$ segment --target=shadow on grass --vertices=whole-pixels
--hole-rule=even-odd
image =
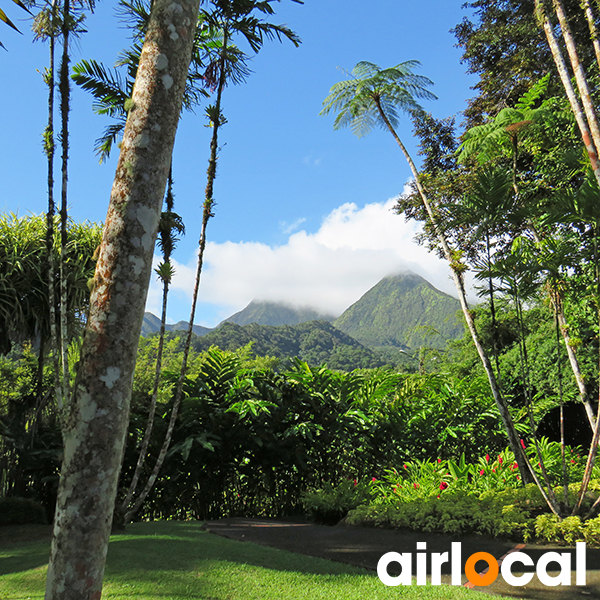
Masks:
[[[265,568],[271,570],[286,571],[309,574],[365,574],[363,569],[335,562],[297,554],[251,543],[240,543],[201,530],[202,523],[176,522],[151,522],[130,525],[124,535],[113,536],[109,548],[106,574],[117,575],[130,571],[133,567],[136,571],[153,571],[162,570],[183,571],[196,570],[202,563],[224,561]]]
[[[12,573],[16,573],[44,566],[48,563],[52,525],[24,525],[22,526],[6,526],[0,528],[0,576]]]

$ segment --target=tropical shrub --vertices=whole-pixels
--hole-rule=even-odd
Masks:
[[[321,488],[306,491],[302,495],[302,501],[305,509],[313,520],[318,523],[328,525],[334,525],[346,516],[349,511],[363,504],[368,503],[372,496],[372,483],[376,481],[374,477],[370,483],[354,480],[343,480],[339,485],[335,486],[330,483],[325,483]]]
[[[4,498],[0,499],[0,526],[13,525],[36,524],[46,524],[46,517],[44,507],[40,504],[31,499],[14,497],[12,498]]]

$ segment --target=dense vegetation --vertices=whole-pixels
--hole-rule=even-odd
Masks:
[[[126,343],[119,314],[101,312],[107,307],[131,309],[141,296],[110,304],[104,296],[106,276],[117,242],[130,243],[118,232],[106,231],[95,276],[89,281],[96,256],[99,228],[68,223],[64,189],[61,219],[54,219],[50,174],[48,218],[2,219],[0,275],[0,496],[39,501],[51,519],[57,499],[64,519],[73,517],[70,492],[88,493],[58,477],[62,460],[71,476],[83,477],[88,465],[71,467],[85,452],[112,465],[122,461],[115,513],[117,527],[132,520],[293,514],[305,507],[325,521],[348,514],[349,521],[436,531],[599,543],[600,472],[595,460],[600,440],[599,395],[600,269],[600,128],[596,114],[600,61],[592,51],[598,17],[586,21],[578,2],[553,0],[520,1],[470,2],[477,19],[457,25],[456,34],[469,70],[482,76],[461,131],[452,117],[439,120],[423,112],[416,100],[431,97],[430,80],[413,72],[418,63],[409,60],[386,69],[363,60],[326,97],[322,114],[336,113],[334,128],[350,126],[359,137],[379,125],[393,137],[415,176],[412,192],[398,198],[395,211],[423,223],[422,242],[450,263],[467,331],[457,343],[423,343],[423,333],[412,330],[381,340],[381,332],[392,328],[383,310],[398,301],[393,292],[336,322],[342,333],[326,320],[284,327],[227,324],[202,337],[193,337],[194,307],[186,334],[164,333],[165,308],[159,334],[141,341],[132,379],[136,335]],[[186,107],[202,102],[209,90],[217,95],[207,112],[212,133],[196,283],[201,273],[207,221],[212,215],[219,127],[226,122],[219,107],[226,80],[241,82],[248,73],[245,54],[231,42],[238,35],[257,53],[266,36],[299,41],[290,29],[247,17],[254,10],[272,16],[270,2],[217,2],[203,13],[198,39],[187,87],[183,73],[180,84]],[[99,149],[108,153],[131,106],[129,95],[141,56],[136,45],[124,57],[128,86],[105,95],[107,71],[91,63],[78,67],[78,83],[95,94],[101,111],[121,119]],[[184,225],[173,209],[172,179],[169,175],[164,212],[156,217],[163,260],[158,268],[166,304],[173,271],[170,256]],[[415,295],[441,322],[434,333],[446,339],[456,334],[455,303],[424,287]],[[396,131],[401,112],[412,118],[423,162],[418,169]],[[419,349],[411,372],[360,344]],[[113,424],[98,433],[88,423],[114,414],[115,431],[128,429],[125,450],[105,440]],[[54,39],[60,31],[68,55],[69,4],[64,3],[65,16],[59,28],[52,13],[41,36]],[[470,269],[480,284],[481,305],[468,307],[463,276]],[[142,5],[136,8],[137,43],[141,41],[150,16]],[[114,397],[132,410],[98,409],[100,400]],[[124,280],[128,284],[150,263],[141,258]],[[63,129],[63,183],[66,187],[68,132]],[[53,130],[49,124],[45,147],[52,172]],[[68,120],[68,84],[62,78],[63,120]],[[167,178],[167,155],[156,170]],[[141,309],[129,316],[141,327]],[[104,397],[85,391],[97,384]],[[116,361],[120,350],[131,369]],[[577,92],[573,90],[569,69],[576,75]],[[567,64],[561,56],[560,47],[569,49]],[[92,436],[86,447],[80,428]],[[67,540],[68,526],[56,529]],[[47,75],[51,98],[55,84]]]

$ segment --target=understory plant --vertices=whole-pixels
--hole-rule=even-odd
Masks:
[[[305,508],[318,511],[350,509],[345,521],[352,525],[362,525],[458,535],[474,534],[528,541],[533,539],[571,543],[582,540],[600,546],[600,517],[584,520],[577,516],[561,519],[548,513],[546,501],[536,485],[522,485],[517,464],[511,451],[506,449],[494,457],[487,454],[476,461],[468,462],[463,454],[459,460],[428,459],[405,462],[399,469],[387,469],[379,479],[373,478],[368,487],[369,494],[360,495],[358,486],[346,480],[335,486],[329,484],[306,495]],[[547,466],[553,485],[557,484],[562,476],[560,444],[541,437],[536,447],[522,442],[522,446],[534,466],[538,450]],[[577,450],[568,448],[568,479],[570,483],[566,496],[560,486],[556,488],[557,497],[566,497],[569,505],[576,500],[585,463]],[[600,495],[600,471],[597,467],[585,501],[588,510]]]
[[[367,504],[373,498],[375,477],[370,482],[351,480],[343,480],[337,487],[330,483],[324,483],[321,488],[306,491],[302,496],[302,501],[305,509],[315,522],[327,525],[334,525],[346,516],[350,510],[354,509],[363,504]]]

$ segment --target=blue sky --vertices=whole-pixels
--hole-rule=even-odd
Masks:
[[[432,79],[438,100],[423,103],[437,118],[461,113],[476,79],[466,75],[451,30],[466,15],[459,0],[371,0],[306,0],[304,5],[282,0],[271,22],[284,23],[297,32],[303,42],[298,49],[288,42],[268,42],[251,62],[252,73],[245,84],[226,88],[222,106],[229,123],[221,130],[218,172],[215,185],[216,215],[209,224],[207,253],[195,323],[212,326],[255,299],[277,300],[297,305],[310,305],[329,313],[340,313],[384,276],[409,268],[420,273],[442,290],[453,293],[446,266],[411,241],[419,229],[390,211],[394,198],[401,193],[411,173],[392,137],[379,129],[359,140],[349,130],[333,131],[333,117],[319,117],[322,103],[332,85],[362,59],[387,67],[412,58],[421,61],[420,73]],[[4,8],[23,32],[21,36],[3,26],[0,38],[9,52],[0,51],[0,68],[4,76],[0,104],[3,143],[0,147],[0,210],[25,215],[46,210],[46,170],[40,135],[45,126],[47,93],[40,74],[47,61],[47,45],[31,42],[30,24],[11,2]],[[200,107],[195,114],[185,113],[180,122],[174,155],[176,207],[188,229],[174,256],[177,268],[168,321],[188,320],[192,281],[210,139]],[[73,93],[69,204],[74,220],[104,221],[117,157],[100,166],[92,147],[108,120],[92,114],[90,96],[76,88]],[[117,2],[104,1],[86,21],[88,32],[72,47],[73,61],[91,57],[112,66],[119,51],[128,45],[128,32],[113,14]],[[404,120],[398,133],[417,160],[410,122]],[[152,281],[147,308],[159,312],[159,287]]]

